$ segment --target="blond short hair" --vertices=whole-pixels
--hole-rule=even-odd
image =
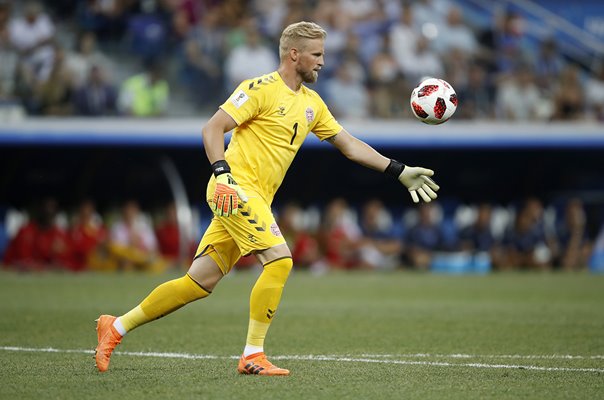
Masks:
[[[322,27],[315,23],[311,22],[303,21],[291,24],[284,29],[281,36],[279,46],[279,54],[281,61],[285,58],[291,48],[296,46],[299,43],[300,39],[325,39],[326,35],[326,31]]]

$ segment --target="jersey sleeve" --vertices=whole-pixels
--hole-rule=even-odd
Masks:
[[[220,107],[224,111],[232,117],[238,126],[259,114],[263,95],[261,91],[257,91],[249,90],[248,86],[248,81],[244,81],[239,85],[231,95]]]
[[[342,127],[331,113],[321,98],[317,95],[317,117],[316,122],[311,131],[322,141],[334,136],[340,132],[343,128]]]

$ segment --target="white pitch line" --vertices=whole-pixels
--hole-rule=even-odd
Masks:
[[[310,355],[281,355],[270,357],[278,360],[317,361],[346,362],[363,363],[372,363],[406,365],[418,365],[448,367],[463,367],[478,368],[501,369],[520,369],[537,371],[560,372],[587,372],[604,373],[604,369],[598,368],[543,367],[539,366],[529,365],[494,364],[478,363],[457,363],[430,361],[396,360],[388,359],[363,358],[340,356]],[[117,351],[113,354],[141,357],[150,357],[184,359],[238,359],[238,356],[223,356],[196,354],[165,352],[167,353],[153,352],[139,352]],[[68,353],[93,354],[94,350],[80,349],[72,349],[40,348],[9,346],[0,346],[0,350],[6,351],[25,352],[48,353]],[[429,356],[425,354],[421,356]]]
[[[487,358],[492,359],[555,359],[578,359],[595,360],[604,359],[604,355],[592,355],[588,356],[578,355],[566,355],[562,354],[544,355],[528,355],[512,354],[490,355],[468,354],[441,354],[419,353],[413,354],[362,354],[361,357],[376,358],[442,358],[465,359]]]

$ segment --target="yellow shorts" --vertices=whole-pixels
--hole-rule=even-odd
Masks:
[[[257,194],[253,192],[245,191],[249,201],[239,205],[238,214],[227,217],[214,217],[204,234],[197,249],[195,259],[204,255],[210,255],[218,264],[223,273],[227,274],[242,255],[246,255],[286,243],[273,216],[270,206]],[[208,187],[208,192],[214,192],[211,183]]]

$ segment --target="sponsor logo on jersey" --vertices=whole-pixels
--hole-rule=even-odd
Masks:
[[[313,122],[313,121],[315,117],[314,110],[310,107],[308,107],[305,112],[306,118],[308,122],[309,123]]]
[[[281,116],[285,116],[285,106],[279,106],[278,109],[278,115]]]
[[[239,91],[235,93],[231,99],[232,103],[238,108],[240,108],[249,98],[246,93],[242,90],[239,90]]]
[[[278,237],[282,235],[278,226],[276,223],[272,223],[274,224],[271,224],[270,228],[273,235]]]

